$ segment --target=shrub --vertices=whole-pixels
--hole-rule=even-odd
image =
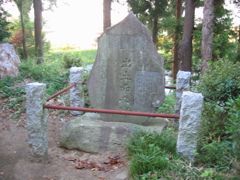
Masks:
[[[20,73],[23,78],[30,78],[33,80],[42,82],[47,84],[48,91],[47,92],[48,95],[51,95],[55,93],[63,88],[68,84],[69,70],[65,70],[58,61],[46,62],[37,65],[34,59],[32,59],[25,62],[21,63],[20,68]]]
[[[2,79],[0,79],[0,97],[6,97],[4,98],[12,96],[16,97],[20,97],[25,94],[25,88],[23,87],[14,87],[15,81],[17,81],[20,79],[17,77],[6,76]]]
[[[177,93],[170,93],[172,94],[168,94],[165,99],[163,104],[158,108],[157,113],[163,113],[170,114],[174,114],[174,110],[176,98],[175,95]]]
[[[168,129],[161,134],[156,132],[147,132],[140,130],[134,133],[127,144],[128,157],[130,162],[129,172],[134,179],[139,179],[142,177],[150,176],[154,173],[157,177],[158,171],[166,169],[168,166],[170,159],[176,156],[176,133],[172,129]]]
[[[70,54],[66,54],[63,56],[63,60],[64,66],[65,68],[78,67],[82,67],[82,58],[80,54],[78,53],[72,53]]]
[[[222,60],[209,64],[209,68],[207,69],[205,74],[201,77],[201,83],[200,83],[197,88],[199,93],[200,91],[204,96],[204,100],[208,102],[215,102],[221,106],[224,106],[228,99],[234,98],[237,97],[240,91],[240,64],[239,62],[235,63],[229,61],[225,61]]]
[[[220,61],[210,64],[209,68],[206,72],[201,78],[201,83],[197,87],[197,91],[203,93],[204,97],[204,107],[202,117],[202,126],[200,130],[197,159],[199,164],[201,164],[209,168],[216,168],[217,171],[231,172],[235,170],[230,167],[239,157],[239,138],[235,138],[240,130],[239,119],[240,109],[239,111],[240,73],[240,63],[234,63],[227,61]]]
[[[7,18],[10,16],[9,13],[8,13],[3,9],[4,8],[0,6],[0,28],[1,26],[0,31],[0,42],[3,42],[5,39],[10,37],[11,35],[9,26],[10,22],[8,22]],[[0,5],[2,5],[2,3],[4,2],[0,1]]]

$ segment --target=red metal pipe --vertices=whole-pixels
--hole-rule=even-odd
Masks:
[[[65,88],[51,96],[47,98],[47,100],[48,102],[51,98],[52,99],[57,96],[68,90],[77,84],[75,83],[73,83],[73,84]]]
[[[165,86],[165,88],[170,89],[176,89],[176,87],[174,86]]]
[[[126,111],[115,110],[103,109],[95,109],[85,108],[75,107],[59,106],[47,105],[43,105],[44,108],[53,109],[62,109],[67,110],[82,111],[91,112],[102,113],[117,114],[128,115],[145,116],[155,117],[172,118],[180,118],[180,115],[172,114],[166,114],[154,113],[144,112]]]

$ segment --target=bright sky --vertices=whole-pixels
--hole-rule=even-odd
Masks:
[[[69,4],[59,3],[58,7],[53,12],[49,11],[45,11],[43,16],[47,23],[44,29],[56,32],[48,34],[48,38],[50,39],[53,44],[67,44],[76,46],[80,46],[81,49],[91,48],[91,46],[94,42],[95,39],[99,36],[102,31],[103,23],[103,6],[102,4],[103,0],[89,0],[85,1],[73,0],[68,0],[67,3]],[[128,14],[127,10],[127,6],[123,6],[117,3],[112,3],[112,24],[115,24],[122,20]]]

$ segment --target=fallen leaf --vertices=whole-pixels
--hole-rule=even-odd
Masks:
[[[151,174],[151,178],[156,178],[156,174]]]
[[[98,176],[98,178],[103,180],[106,179],[101,176]]]

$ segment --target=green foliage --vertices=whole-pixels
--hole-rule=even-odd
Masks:
[[[235,60],[237,55],[236,51],[237,49],[237,45],[238,31],[234,31],[231,15],[231,11],[224,8],[224,6],[220,3],[221,4],[216,3],[214,12],[215,18],[214,17],[214,21],[213,48],[213,58],[216,60],[220,58],[228,59],[231,60]]]
[[[170,159],[177,155],[175,154],[176,150],[176,133],[172,129],[168,129],[160,134],[157,132],[147,132],[140,130],[134,133],[127,144],[127,148],[130,165],[129,169],[131,176],[135,179],[141,179],[148,174],[150,175],[154,172],[160,171],[165,169],[168,167]]]
[[[84,66],[93,64],[96,58],[97,53],[97,49],[91,49],[89,50],[82,50],[81,53],[83,61]]]
[[[224,106],[226,101],[229,99],[237,97],[240,91],[240,63],[235,63],[228,61],[218,60],[220,61],[209,64],[209,67],[206,72],[201,78],[201,82],[198,86],[197,88],[199,92],[201,92],[204,96],[205,101],[210,102],[215,102],[221,106]]]
[[[4,97],[4,98],[13,96],[14,97],[20,97],[25,94],[25,88],[23,87],[14,87],[15,82],[20,81],[18,80],[22,80],[20,78],[8,76],[6,76],[2,79],[0,79],[0,97]]]
[[[231,168],[235,161],[239,160],[239,154],[240,150],[239,146],[240,140],[239,141],[240,123],[239,119],[240,109],[239,110],[240,103],[240,99],[239,95],[240,89],[240,63],[235,63],[228,61],[221,61],[223,60],[210,64],[208,69],[206,73],[201,77],[201,83],[197,87],[198,92],[203,93],[205,101],[202,116],[202,126],[200,130],[199,142],[197,159],[199,164],[201,164],[209,168],[216,168],[217,171],[231,172],[237,171],[233,168]]]
[[[202,127],[200,131],[197,159],[198,164],[204,165],[207,168],[216,168],[217,171],[233,172],[237,170],[230,167],[238,160],[240,160],[240,141],[239,137],[240,131],[240,124],[239,120],[240,110],[240,96],[238,98],[234,100],[232,99],[226,102],[226,106],[222,107],[216,104],[210,103],[205,103],[202,118],[203,118]]]
[[[35,38],[33,33],[31,32],[34,32],[34,22],[32,21],[28,18],[26,18],[24,22],[25,30],[25,34],[27,50],[28,56],[31,58],[35,58]],[[21,58],[23,58],[22,38],[21,22],[20,19],[16,19],[15,21],[11,23],[12,29],[12,35],[10,39],[10,42],[16,46],[18,53]],[[48,54],[48,53],[50,50],[51,45],[49,41],[46,41],[44,32],[42,32],[42,41],[44,50],[44,54]]]
[[[48,59],[48,61],[54,61],[59,60],[57,61],[62,61],[64,56],[68,56],[70,57],[73,55],[71,54],[76,54],[75,56],[79,55],[80,58],[81,56],[82,62],[82,66],[84,66],[89,65],[94,63],[96,57],[97,51],[96,49],[92,49],[90,50],[74,51],[64,51],[56,50],[50,53],[49,52],[46,56],[46,59]]]
[[[226,131],[226,132],[228,136],[228,141],[229,139],[231,143],[229,144],[234,152],[232,153],[236,154],[237,157],[240,161],[240,96],[239,96],[235,99],[229,99],[226,104],[227,105],[226,108],[228,112],[229,116],[227,120]]]
[[[82,67],[82,59],[80,54],[78,53],[72,53],[70,54],[66,54],[63,56],[63,60],[64,66],[65,68],[78,67]]]
[[[10,37],[11,35],[9,26],[10,22],[7,19],[8,16],[9,18],[9,14],[5,11],[1,5],[3,2],[4,1],[0,1],[0,28],[1,26],[0,31],[0,42],[3,42],[5,39]]]
[[[175,93],[170,93],[172,94],[168,94],[165,99],[164,103],[158,108],[157,113],[173,114],[174,114],[175,101],[176,101]]]
[[[49,62],[47,61],[41,64],[36,65],[36,60],[32,59],[30,61],[30,59],[26,62],[22,62],[20,66],[20,73],[22,77],[27,78],[31,78],[32,80],[41,82],[47,84],[48,91],[47,93],[48,95],[52,95],[66,86],[68,82],[67,80],[69,75],[69,71],[65,70],[62,66],[61,61],[51,61]]]

